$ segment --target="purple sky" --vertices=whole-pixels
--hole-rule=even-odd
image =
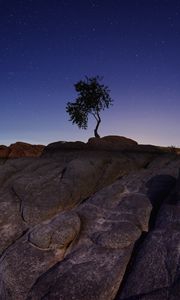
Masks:
[[[69,117],[65,111],[66,103],[75,100],[76,94],[73,85],[85,76],[94,76],[99,75],[104,77],[103,83],[111,89],[111,95],[114,100],[114,106],[102,114],[102,122],[99,132],[101,136],[108,135],[122,135],[135,139],[140,143],[173,146],[180,146],[179,132],[180,128],[180,0],[45,0],[0,0],[0,144],[9,144],[19,140],[34,143],[40,143],[47,144],[54,141],[63,140],[80,140],[87,141],[93,134],[95,123],[93,119],[89,120],[88,130],[82,130],[68,121]]]

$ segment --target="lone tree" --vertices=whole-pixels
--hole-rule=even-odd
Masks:
[[[88,116],[91,115],[94,117],[97,123],[94,132],[94,136],[99,138],[98,129],[101,122],[100,111],[106,109],[104,108],[109,108],[113,101],[109,95],[110,91],[108,87],[103,84],[99,84],[102,78],[98,76],[89,78],[85,76],[85,80],[81,80],[74,85],[75,89],[78,94],[78,96],[74,102],[68,102],[66,108],[66,112],[68,112],[70,116],[70,120],[73,124],[76,123],[78,127],[83,129],[87,129],[88,125]]]

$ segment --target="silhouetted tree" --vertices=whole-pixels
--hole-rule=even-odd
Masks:
[[[100,111],[106,109],[104,108],[109,108],[113,101],[109,95],[110,91],[104,84],[99,84],[102,78],[98,76],[90,78],[86,77],[85,76],[85,80],[81,80],[74,85],[75,89],[78,94],[77,98],[76,98],[75,102],[68,102],[66,108],[66,112],[68,112],[70,116],[70,121],[77,124],[79,128],[87,129],[88,123],[88,118],[89,114],[93,116],[97,123],[94,132],[95,137],[100,137],[98,133],[98,129],[101,122]]]

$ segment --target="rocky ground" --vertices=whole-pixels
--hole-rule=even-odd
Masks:
[[[36,157],[40,156],[45,146],[41,145],[32,145],[27,143],[21,142],[16,142],[16,143],[9,145],[11,146],[0,145],[0,158],[7,159],[11,158],[30,157]]]
[[[86,144],[79,142],[70,143],[60,142],[51,144],[44,149],[40,157],[28,157],[1,159],[0,168],[0,300],[6,300],[110,300],[180,300],[180,179],[179,175],[180,163],[180,156],[173,151],[165,151],[155,146],[141,146],[132,140],[120,137],[106,137],[101,139],[92,139]]]

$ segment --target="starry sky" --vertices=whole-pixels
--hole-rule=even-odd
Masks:
[[[101,113],[102,121],[99,130],[100,135],[119,135],[126,136],[144,144],[168,145],[180,146],[179,134],[180,130],[180,0],[56,0],[0,0],[0,144],[8,145],[16,141],[46,144],[60,140],[78,140],[87,141],[93,134],[95,123],[93,119],[89,118],[89,125],[87,130],[82,130],[68,121],[69,117],[65,111],[66,103],[75,100],[77,95],[73,85],[85,76],[103,76],[103,83],[110,88],[114,104],[111,108]]]

